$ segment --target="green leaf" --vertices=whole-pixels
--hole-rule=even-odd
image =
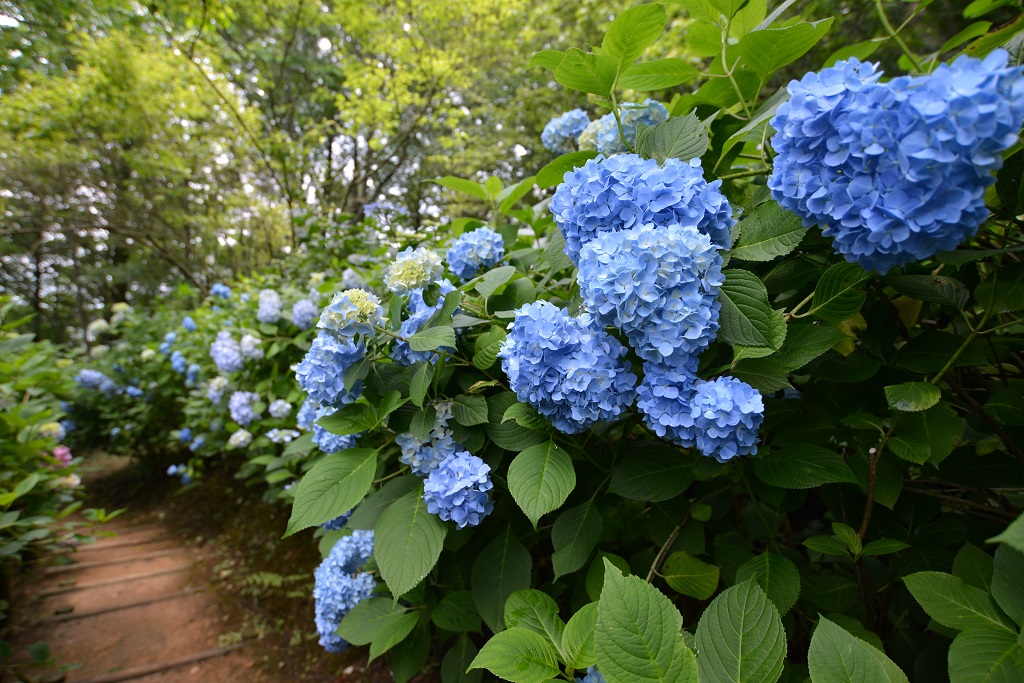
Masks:
[[[314,466],[299,482],[291,514],[284,537],[289,536],[301,530],[318,525],[335,518],[350,510],[362,500],[371,487],[377,464],[376,450],[366,448],[355,448],[328,455]]]
[[[956,441],[963,433],[964,423],[948,404],[943,402],[925,411],[912,413],[900,413],[896,422],[896,428],[888,443],[889,448],[901,458],[920,464],[927,462],[938,463],[950,453]]]
[[[820,325],[802,324],[789,324],[787,330],[787,336],[782,348],[771,358],[787,372],[794,372],[827,351],[840,342],[850,338],[835,328]]]
[[[444,657],[441,667],[442,683],[478,683],[483,679],[481,670],[469,669],[478,652],[476,647],[466,634],[459,636],[454,645],[450,646]]]
[[[975,298],[977,302],[989,308],[991,313],[1000,313],[1024,310],[1024,263],[1011,263],[1000,270],[996,282],[991,279],[980,284],[975,291]]]
[[[604,582],[599,602],[595,641],[598,668],[608,683],[698,683],[697,665],[694,655],[686,646],[681,635],[682,617],[670,600],[658,590],[638,577],[624,575],[605,558],[604,563]]]
[[[755,358],[743,358],[734,364],[731,371],[732,376],[745,382],[762,393],[770,393],[783,389],[791,387],[788,377],[788,373],[775,361],[774,357],[768,358],[757,357]]]
[[[697,661],[703,676],[710,680],[740,683],[774,683],[781,675],[786,652],[786,637],[778,611],[758,584],[750,579],[725,591],[714,600],[701,617],[696,631]]]
[[[958,630],[978,628],[1003,628],[1015,632],[1012,623],[1000,611],[987,592],[970,586],[955,576],[939,572],[925,571],[906,576],[902,579],[911,593],[932,619],[946,627]]]
[[[552,561],[555,577],[558,578],[579,570],[587,561],[600,539],[603,529],[603,520],[597,508],[596,502],[593,498],[581,505],[565,510],[555,521],[551,534],[554,550]]]
[[[961,282],[951,277],[936,275],[901,275],[887,278],[886,283],[902,294],[918,300],[952,307],[961,310],[965,307],[970,296],[969,289]]]
[[[988,543],[1004,543],[1023,553],[1024,551],[1024,513],[1013,522],[1000,534],[988,540]]]
[[[738,131],[730,136],[725,143],[720,158],[726,158],[730,150],[737,144],[748,142],[756,144],[765,144],[774,131],[771,127],[769,121],[776,115],[778,107],[789,98],[788,91],[783,87],[765,101],[746,124]]]
[[[731,252],[732,257],[741,260],[761,262],[769,261],[792,252],[802,240],[808,229],[804,227],[800,218],[773,201],[768,201],[758,206],[738,224],[739,236]]]
[[[449,326],[439,326],[421,330],[408,338],[408,342],[409,346],[413,351],[422,352],[432,351],[440,348],[454,348],[456,345],[456,337],[454,329]]]
[[[368,404],[360,402],[347,405],[336,412],[318,419],[316,424],[332,434],[343,436],[355,434],[373,429],[375,425],[375,418],[373,410]]]
[[[799,596],[801,584],[799,570],[793,562],[784,556],[770,552],[765,552],[744,563],[736,569],[736,582],[741,583],[751,578],[759,585],[774,605],[780,614],[785,614],[792,608]]]
[[[565,657],[565,661],[572,667],[576,669],[583,669],[595,664],[597,660],[596,648],[594,640],[598,616],[598,602],[593,602],[585,605],[569,620],[564,631],[561,650]]]
[[[500,213],[507,213],[515,204],[529,193],[533,188],[535,184],[535,177],[530,176],[525,178],[515,185],[505,189],[498,197],[499,204],[498,209]]]
[[[498,326],[492,326],[489,330],[480,335],[475,342],[475,352],[472,361],[475,367],[482,370],[485,370],[493,366],[497,359],[497,354],[500,350],[507,336],[505,329]]]
[[[548,240],[545,246],[541,257],[538,262],[553,273],[571,269],[575,267],[574,263],[565,253],[566,242],[560,229],[557,226],[548,231]]]
[[[490,543],[480,554],[474,564],[471,579],[471,590],[477,610],[491,630],[496,633],[504,629],[504,608],[507,598],[515,591],[530,588],[532,561],[529,552],[515,537],[510,529],[506,529],[505,533]]]
[[[949,649],[948,660],[950,680],[959,683],[1014,683],[1020,681],[1020,673],[1024,668],[1024,649],[1017,635],[1002,629],[992,628],[978,628],[965,631],[956,636]]]
[[[541,516],[560,507],[575,487],[576,483],[576,476],[571,459],[567,452],[552,441],[524,449],[508,467],[508,484],[510,493],[535,527]]]
[[[848,555],[848,550],[846,546],[838,540],[832,537],[819,535],[808,538],[804,540],[803,545],[816,552],[826,555],[840,556],[844,557]]]
[[[521,628],[511,628],[493,636],[484,646],[470,665],[470,668],[484,668],[500,678],[517,683],[543,683],[559,675],[558,658],[554,647],[543,637],[531,631]]]
[[[410,636],[394,647],[391,658],[391,673],[395,683],[406,683],[421,672],[429,660],[431,645],[431,635],[429,626],[421,622],[413,631]]]
[[[558,157],[543,167],[536,175],[536,184],[541,188],[550,188],[562,183],[565,174],[583,166],[588,161],[596,157],[598,152],[587,150],[566,153]],[[556,227],[555,231],[560,233]]]
[[[554,71],[558,66],[564,57],[564,52],[553,49],[544,49],[533,54],[530,59],[527,66],[530,67],[539,66],[549,71]]]
[[[770,348],[774,350],[780,349],[786,337],[786,327],[782,311],[773,310],[769,303],[766,287],[757,276],[747,271],[738,269],[728,269],[724,271],[725,281],[720,290],[720,299],[722,304],[720,316],[722,338],[731,343],[746,346]]]
[[[480,424],[485,424],[488,420],[488,408],[486,398],[480,395],[474,395],[460,394],[453,399],[452,406],[452,414],[458,424],[465,426],[472,426]]]
[[[601,96],[606,98],[610,97],[617,75],[620,59],[609,55],[598,55],[587,53],[578,48],[574,47],[566,51],[565,56],[554,72],[555,79],[564,86],[570,89]]]
[[[652,3],[632,7],[620,13],[610,24],[603,39],[601,50],[602,54],[618,58],[618,63],[624,67],[633,63],[663,32],[667,19],[663,5]]]
[[[558,616],[559,607],[548,594],[538,590],[527,589],[514,592],[509,596],[504,609],[504,618],[507,629],[523,628],[545,637],[560,651],[566,625]]]
[[[386,598],[369,598],[360,602],[343,618],[338,627],[337,632],[343,639],[354,645],[362,645],[371,644],[370,661],[406,638],[414,628],[418,620],[418,615]]]
[[[890,408],[905,412],[918,412],[926,410],[936,405],[941,398],[941,390],[934,385],[924,382],[910,382],[902,384],[886,386],[884,390]]]
[[[440,628],[454,632],[479,632],[481,623],[481,618],[475,607],[471,592],[467,590],[453,592],[444,597],[433,610],[431,617],[434,623]]]
[[[866,642],[854,636],[833,622],[821,617],[813,634],[808,655],[808,663],[811,679],[815,683],[909,683],[905,674],[884,654]]]
[[[910,545],[902,541],[894,539],[877,539],[866,544],[859,553],[863,556],[875,556],[894,553],[910,547]]]
[[[453,317],[456,311],[462,302],[463,294],[460,290],[456,290],[444,295],[442,306],[420,327],[420,330],[443,326],[453,326]]]
[[[992,596],[1003,612],[1010,616],[1018,626],[1024,625],[1024,554],[1021,553],[1006,545],[1001,545],[996,549],[991,590]]]
[[[51,656],[51,648],[46,642],[34,642],[26,648],[28,652],[36,663],[40,664],[44,664],[50,660]]]
[[[495,293],[498,289],[510,280],[517,272],[515,266],[502,266],[486,272],[485,272],[480,280],[476,283],[475,288],[483,297],[488,297]]]
[[[650,127],[646,127],[638,132],[635,146],[638,154],[662,163],[669,158],[675,158],[686,162],[703,156],[711,143],[707,131],[707,124],[700,120],[695,111],[691,111],[686,117],[674,117]]]
[[[531,405],[523,403],[514,403],[505,412],[502,422],[514,421],[515,423],[527,428],[535,430],[546,431],[550,431],[550,424],[541,416],[537,412]]]
[[[515,394],[511,392],[504,392],[488,397],[489,421],[485,428],[488,436],[496,445],[503,449],[515,452],[519,452],[533,446],[543,443],[548,440],[547,432],[526,428],[512,421],[504,422],[505,411],[518,401]]]
[[[372,530],[381,514],[391,503],[418,488],[420,481],[415,475],[408,475],[395,478],[389,481],[379,490],[366,497],[355,509],[345,528],[354,529]]]
[[[434,179],[434,182],[446,188],[472,196],[489,202],[490,196],[482,184],[473,181],[452,176],[447,176]]]
[[[1009,427],[1019,427],[1024,426],[1024,386],[1017,385],[994,392],[986,402],[984,407],[986,412],[1002,425]]]
[[[989,589],[994,572],[994,560],[992,556],[968,542],[961,549],[954,558],[952,573],[969,585],[985,590]]]
[[[420,487],[397,500],[381,514],[375,526],[375,542],[374,553],[381,575],[395,599],[417,586],[435,565],[439,557],[448,528],[438,517],[427,512]]]
[[[817,284],[812,301],[812,308],[808,311],[827,321],[839,322],[854,316],[860,309],[867,297],[859,286],[871,276],[859,266],[851,263],[842,262],[833,265],[826,270]]]
[[[423,363],[414,374],[410,384],[409,392],[412,403],[418,407],[422,407],[426,394],[429,389],[434,375],[435,365],[430,363]]]
[[[958,336],[946,332],[930,331],[917,336],[900,348],[893,360],[893,364],[919,374],[925,375],[937,372],[942,369],[959,349],[965,340]],[[982,365],[988,363],[979,343],[970,344],[957,358],[953,365],[955,367]]]
[[[828,449],[810,444],[793,444],[770,452],[754,464],[755,475],[765,483],[787,489],[812,489],[827,483],[858,483],[854,473],[840,455]]]
[[[634,64],[621,73],[618,82],[618,87],[643,92],[672,88],[697,77],[700,72],[688,63],[677,57],[672,57]]]
[[[658,502],[675,498],[687,488],[692,480],[692,462],[681,457],[678,450],[661,445],[649,444],[640,444],[635,448],[630,448],[628,453],[616,463],[612,470],[612,477],[609,488],[609,492],[634,500]]]
[[[829,18],[812,23],[804,22],[781,28],[760,30],[749,33],[741,38],[736,50],[742,57],[744,63],[752,68],[762,81],[766,81],[769,75],[778,69],[794,61],[808,52],[830,29],[833,19]]]
[[[718,586],[720,568],[706,563],[683,551],[678,551],[670,555],[663,564],[661,575],[666,581],[670,587],[682,594],[701,600],[707,600],[713,595]]]

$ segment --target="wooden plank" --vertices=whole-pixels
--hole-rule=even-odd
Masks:
[[[173,555],[182,555],[186,553],[183,549],[170,549],[172,550],[155,551],[134,556],[108,560],[101,560],[61,565],[46,568],[45,573],[49,575],[67,572],[81,569],[85,569],[116,564],[125,564],[138,561],[143,561]]]
[[[146,606],[156,603],[189,596],[197,594],[198,590],[184,590],[151,598],[137,602],[111,606],[76,613],[72,612],[55,616],[45,620],[48,623],[59,623],[98,616],[122,610]]]
[[[82,545],[76,546],[75,553],[76,555],[84,552],[136,546],[166,541],[176,540],[176,536],[169,534],[165,534],[143,539],[135,540],[117,538],[109,543],[101,540],[94,544]]]
[[[120,577],[113,579],[77,584],[72,581],[69,585],[65,585],[35,594],[39,597],[49,597],[55,595],[71,592],[114,585],[132,581],[149,579],[186,570],[192,567],[192,563],[182,565],[154,572],[133,574]]]
[[[175,659],[132,668],[109,674],[102,675],[88,679],[76,681],[73,683],[118,683],[166,671],[170,669],[196,663],[208,659],[228,654],[246,645],[249,641],[245,641],[229,646],[209,649]]]

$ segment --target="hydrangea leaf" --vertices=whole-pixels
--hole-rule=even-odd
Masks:
[[[782,348],[772,357],[785,371],[790,372],[798,370],[812,360],[826,352],[837,344],[849,338],[842,332],[834,328],[820,325],[798,324],[790,324],[787,329],[787,336]]]
[[[346,528],[368,530],[373,529],[381,513],[390,506],[390,504],[417,488],[420,482],[419,478],[413,475],[405,475],[393,479],[384,484],[380,489],[369,495],[354,509],[351,517],[346,524]]]
[[[734,378],[744,381],[762,393],[770,393],[783,389],[792,387],[788,379],[788,372],[773,358],[747,358],[739,360],[732,368],[731,374]]]
[[[328,455],[303,476],[298,485],[290,519],[284,537],[289,536],[303,529],[318,525],[335,518],[350,510],[363,499],[372,484],[377,464],[377,450],[365,448],[355,448]]]
[[[488,202],[490,198],[489,194],[483,185],[477,182],[453,176],[447,176],[434,179],[434,182],[446,188],[481,199]]]
[[[417,614],[409,612],[408,608],[395,604],[392,600],[385,598],[369,598],[358,603],[342,620],[338,627],[337,634],[352,645],[367,645],[383,637],[387,638],[390,633],[402,633],[401,640],[409,634],[417,622]]]
[[[394,502],[380,515],[375,526],[375,543],[374,554],[382,577],[396,600],[419,584],[435,565],[439,557],[448,528],[438,517],[429,513],[420,488],[417,488]]]
[[[561,62],[564,57],[564,52],[559,50],[551,49],[545,49],[537,52],[532,55],[528,63],[527,67],[539,66],[549,71],[554,71]]]
[[[638,132],[636,142],[637,153],[646,158],[654,159],[661,163],[670,158],[676,158],[686,162],[702,157],[711,143],[707,131],[707,123],[700,120],[695,111],[691,111],[686,117],[674,117],[653,126],[645,127]]]
[[[970,292],[964,284],[955,278],[937,275],[900,275],[887,278],[886,283],[900,293],[919,300],[952,307],[958,309],[963,309],[970,297]]]
[[[478,669],[469,669],[478,652],[476,646],[467,635],[462,634],[446,652],[441,665],[441,675],[443,683],[481,683],[484,673]]]
[[[1017,625],[1024,625],[1024,554],[1021,553],[1006,545],[1000,545],[997,549],[995,554],[993,578],[991,584],[991,593],[996,602],[1003,611],[1012,618]]]
[[[505,392],[488,397],[489,421],[485,428],[488,436],[493,442],[501,448],[515,452],[519,452],[528,448],[542,443],[547,440],[546,432],[526,428],[513,421],[503,422],[505,412],[512,405],[518,402],[516,395],[510,392]]]
[[[461,590],[446,595],[437,605],[431,613],[431,618],[438,627],[455,633],[468,632],[479,632],[481,624],[481,618],[475,607],[471,592],[467,590]]]
[[[760,586],[782,616],[791,609],[799,596],[801,585],[799,570],[793,562],[784,556],[774,552],[766,552],[738,566],[736,573],[736,583],[741,583],[751,578]]]
[[[498,210],[502,213],[507,213],[515,204],[529,193],[534,187],[536,178],[533,175],[525,178],[515,185],[506,188],[498,195],[497,200],[499,203]]]
[[[454,314],[460,305],[464,294],[460,290],[455,290],[447,293],[444,297],[444,301],[440,308],[420,327],[420,331],[440,326],[450,326],[453,321]]]
[[[435,364],[423,362],[414,374],[410,383],[409,391],[410,399],[415,406],[422,407],[427,392],[431,384],[434,374]]]
[[[556,578],[575,572],[585,564],[599,541],[603,530],[603,521],[594,498],[582,504],[568,509],[556,519],[552,531],[552,542],[554,549],[552,560],[553,569]]]
[[[552,441],[523,450],[508,467],[508,489],[519,506],[535,526],[542,515],[559,508],[576,486],[576,475],[571,458],[567,452]]]
[[[508,628],[524,628],[545,637],[554,644],[561,658],[566,656],[562,649],[563,636],[566,625],[558,615],[558,605],[547,593],[533,589],[527,589],[514,592],[507,599],[504,610],[504,620]]]
[[[698,683],[697,663],[693,653],[685,644],[681,634],[682,618],[679,612],[667,597],[650,584],[635,576],[625,576],[605,558],[604,582],[599,602],[595,641],[598,668],[608,683]]]
[[[840,455],[828,449],[813,444],[795,444],[770,451],[767,455],[755,462],[754,471],[758,478],[770,485],[790,489],[806,489],[815,488],[826,483],[856,483],[857,479],[847,463]]]
[[[598,153],[596,151],[584,150],[563,154],[546,165],[536,174],[535,181],[538,187],[545,189],[559,185],[566,173],[583,166],[588,161],[596,157]]]
[[[406,683],[423,670],[430,655],[432,640],[429,625],[424,623],[419,623],[409,636],[393,648],[390,661],[392,677],[396,683]]]
[[[952,573],[969,585],[985,590],[989,589],[994,571],[994,560],[992,556],[971,543],[967,542],[956,555],[953,562]]]
[[[889,406],[895,410],[906,412],[918,412],[929,409],[937,404],[941,397],[941,390],[934,385],[924,382],[909,382],[904,384],[885,386],[885,393]]]
[[[632,7],[622,12],[612,21],[607,30],[601,46],[602,54],[617,57],[622,68],[633,63],[663,32],[668,17],[663,5],[652,3]]]
[[[1024,666],[1024,646],[1019,638],[1013,634],[1001,629],[987,628],[979,628],[965,631],[956,636],[949,648],[948,663],[950,680],[960,683],[1009,683],[1019,679],[1020,673]]]
[[[684,551],[678,551],[670,555],[665,561],[661,571],[661,575],[670,587],[682,594],[701,600],[707,600],[712,596],[717,588],[719,581],[720,567],[706,563]]]
[[[475,287],[476,291],[483,297],[488,297],[494,294],[499,288],[510,280],[517,272],[515,266],[503,266],[486,272],[479,281],[476,282]]]
[[[621,73],[618,82],[619,87],[640,92],[652,91],[675,87],[694,78],[700,74],[698,70],[678,57],[671,57],[634,64]]]
[[[917,601],[932,619],[946,627],[958,630],[964,630],[978,628],[999,628],[1017,632],[1012,623],[999,609],[988,592],[971,586],[953,575],[934,571],[924,571],[905,576],[902,580]]]
[[[723,159],[728,158],[729,151],[737,144],[748,142],[756,144],[765,144],[774,131],[768,122],[774,117],[779,106],[789,98],[789,92],[783,86],[764,102],[747,123],[738,131],[732,134],[725,142],[720,158]]]
[[[906,675],[884,654],[866,642],[854,636],[833,622],[821,617],[812,637],[808,657],[808,667],[813,681],[823,683],[909,683]]]
[[[505,412],[502,422],[512,421],[526,428],[546,432],[550,431],[550,425],[548,421],[538,414],[536,410],[528,404],[518,402],[511,405]]]
[[[1024,514],[1022,514],[1000,534],[988,540],[989,543],[1006,543],[1020,552],[1024,552]]]
[[[799,58],[812,48],[829,30],[833,22],[831,18],[815,22],[803,22],[782,28],[772,28],[754,31],[745,35],[731,52],[741,56],[744,63],[750,66],[764,81],[773,72]]]
[[[720,333],[722,338],[731,343],[745,346],[768,347],[777,350],[782,347],[786,334],[786,327],[783,310],[776,311],[771,308],[765,286],[757,276],[747,271],[739,269],[728,269],[723,271],[726,280],[721,289]]]
[[[700,618],[696,632],[697,662],[703,675],[709,680],[737,683],[774,683],[781,675],[787,650],[785,632],[778,611],[765,593],[755,581],[749,580],[726,590],[713,601]]]
[[[943,368],[960,348],[965,340],[958,336],[947,332],[929,331],[915,337],[899,349],[893,359],[893,364],[913,372],[924,375],[937,372]],[[952,367],[982,365],[987,362],[981,343],[972,343],[958,355]]]
[[[899,414],[895,432],[889,439],[889,448],[901,458],[919,464],[926,462],[937,464],[950,454],[957,439],[963,434],[964,422],[947,403],[942,402],[925,411]]]
[[[564,654],[568,664],[577,669],[581,669],[594,665],[597,657],[594,638],[598,616],[598,602],[592,602],[584,606],[568,620],[564,631],[561,650]]]
[[[554,72],[555,79],[564,86],[570,89],[606,97],[610,96],[613,87],[617,76],[620,60],[610,55],[598,55],[585,52],[579,48],[573,47],[566,51],[565,55]]]
[[[803,224],[799,217],[772,201],[768,201],[761,204],[739,222],[739,236],[731,252],[732,257],[740,260],[761,262],[769,261],[792,252],[802,240],[808,229]]]
[[[1024,263],[1012,263],[1000,269],[997,280],[990,279],[980,284],[975,291],[975,300],[986,306],[991,302],[991,313],[998,313],[1011,312],[1024,310]]]
[[[518,590],[529,588],[531,580],[532,560],[528,551],[516,538],[511,529],[507,528],[503,534],[485,547],[474,563],[471,576],[471,590],[476,608],[490,629],[496,633],[504,630],[504,606],[509,595]]]
[[[560,675],[557,653],[549,641],[541,635],[523,628],[510,628],[491,637],[470,664],[470,668],[485,668],[498,677],[513,683],[543,683]]]
[[[482,370],[492,367],[497,359],[497,354],[508,335],[503,328],[498,326],[492,326],[489,330],[483,333],[475,342],[475,352],[472,361],[475,367]]]
[[[658,502],[673,499],[687,488],[692,480],[693,461],[682,456],[678,450],[660,444],[644,442],[628,448],[625,456],[618,460],[612,470],[612,477],[609,488],[609,492],[634,500]]]
[[[409,346],[413,351],[420,352],[432,351],[442,347],[453,348],[456,346],[456,338],[454,329],[449,326],[440,326],[431,328],[424,329],[409,337],[408,342]]]
[[[859,286],[869,278],[869,274],[856,264],[842,262],[833,265],[826,270],[817,284],[812,301],[812,307],[809,312],[827,321],[839,322],[854,316],[860,309],[866,298],[865,294]]]
[[[1019,385],[994,392],[985,403],[985,411],[1001,424],[1005,426],[1014,427],[1024,426],[1024,388]]]
[[[472,426],[488,422],[488,408],[486,400],[483,396],[460,394],[453,399],[452,408],[452,414],[455,419],[460,425],[467,426]]]

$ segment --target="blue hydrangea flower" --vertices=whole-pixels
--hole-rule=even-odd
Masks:
[[[268,410],[272,417],[278,419],[282,419],[288,416],[291,412],[292,406],[288,401],[281,399],[277,399],[270,404]]]
[[[215,297],[226,299],[231,297],[231,289],[222,283],[215,283],[210,290],[210,294]]]
[[[384,275],[384,282],[388,289],[396,294],[403,295],[417,289],[423,289],[440,280],[443,274],[443,265],[440,257],[436,252],[422,247],[415,249],[408,247],[403,251],[399,253]]]
[[[269,289],[262,289],[259,294],[257,316],[257,320],[262,323],[275,323],[280,319],[282,304],[281,297],[275,290]]]
[[[365,563],[372,551],[372,531],[357,532],[339,539],[328,555],[314,572],[315,583],[313,593],[315,605],[315,622],[320,638],[320,645],[329,652],[341,652],[349,645],[336,632],[343,617],[360,602],[371,596],[376,586],[373,576],[365,572],[357,572],[357,566]],[[369,551],[364,557],[363,552],[369,539]]]
[[[633,402],[637,378],[624,358],[628,351],[621,343],[596,324],[587,313],[576,319],[547,301],[538,301],[524,306],[516,311],[516,317],[509,327],[509,333],[498,354],[502,361],[502,367],[519,399],[530,404],[563,433],[579,433],[597,422],[616,420]]]
[[[601,233],[582,247],[578,277],[582,296],[590,312],[601,325],[613,325],[623,331],[641,358],[668,364],[685,363],[689,357],[698,354],[713,341],[719,327],[719,288],[725,280],[721,270],[722,259],[708,235],[698,232],[696,227],[674,225],[662,227],[649,224],[626,230]]]
[[[224,393],[228,389],[229,382],[226,378],[219,376],[210,380],[207,386],[207,399],[214,404],[220,404]]]
[[[360,336],[371,338],[375,335],[377,327],[383,327],[386,322],[384,311],[379,299],[373,294],[361,289],[351,289],[337,293],[321,313],[316,327],[333,331],[344,337],[351,339]]]
[[[271,442],[277,444],[288,443],[297,438],[300,434],[297,430],[276,428],[267,432],[266,436]]]
[[[293,305],[292,312],[292,322],[298,327],[303,330],[308,329],[316,319],[318,314],[318,310],[316,304],[309,299],[300,299]]]
[[[501,262],[504,257],[504,243],[501,235],[489,227],[482,227],[461,235],[452,245],[446,255],[449,270],[463,281],[471,280],[482,269],[490,268]]]
[[[687,163],[668,158],[661,167],[656,160],[646,160],[634,154],[620,154],[608,158],[598,157],[589,161],[582,167],[567,173],[552,198],[551,212],[566,241],[565,253],[577,264],[582,246],[602,232],[612,232],[649,224],[660,226],[677,225],[694,226],[701,232],[709,235],[713,244],[720,248],[728,248],[731,244],[731,229],[735,222],[730,204],[720,190],[721,180],[709,183],[704,179],[699,159]]]
[[[229,410],[232,420],[242,426],[246,426],[260,417],[253,409],[254,404],[259,401],[259,395],[253,392],[241,391],[236,391],[231,396],[229,400]]]
[[[158,349],[160,353],[167,355],[171,353],[171,349],[176,340],[176,332],[169,332],[165,334],[163,342],[159,345]]]
[[[834,248],[849,261],[880,273],[951,249],[972,236],[988,215],[983,193],[994,181],[993,171],[1002,167],[1001,153],[1015,143],[1024,112],[1024,68],[1007,66],[1007,52],[998,49],[982,60],[963,56],[925,76],[897,78],[882,84],[877,66],[852,59],[789,83],[790,99],[781,105],[771,123],[778,132],[771,141],[777,155],[768,185],[775,200],[801,217],[806,225],[821,225],[824,236],[833,238]]]
[[[366,284],[362,277],[357,272],[351,268],[345,268],[342,273],[341,280],[341,287],[346,290],[351,289],[361,289],[366,288]]]
[[[424,362],[435,363],[439,356],[438,350],[432,351],[413,351],[409,345],[407,339],[419,331],[420,327],[430,319],[443,305],[443,297],[457,289],[448,279],[440,281],[440,296],[437,303],[433,306],[428,306],[423,299],[422,290],[413,290],[408,297],[409,317],[401,323],[399,332],[400,338],[395,340],[391,347],[390,356],[397,364],[408,366],[420,361]],[[448,347],[440,347],[439,351],[453,353],[455,349]]]
[[[337,411],[335,407],[319,407],[316,412],[312,426],[313,442],[322,452],[329,454],[339,452],[356,446],[358,435],[349,435],[341,436],[333,434],[314,422],[320,418],[332,414]]]
[[[261,346],[262,340],[257,336],[251,333],[247,333],[242,336],[240,343],[240,350],[243,358],[247,359],[260,360],[265,356]]]
[[[596,147],[599,152],[606,155],[628,152],[628,148],[622,136],[628,141],[631,148],[635,145],[639,124],[653,126],[669,119],[669,113],[666,107],[660,103],[648,98],[642,103],[621,103],[620,108],[620,116],[622,127],[622,135],[620,135],[619,128],[613,113],[609,113],[603,116],[595,132]]]
[[[325,531],[337,531],[343,529],[351,517],[353,511],[349,511],[333,519],[323,523],[321,526]]]
[[[311,347],[296,369],[296,377],[300,386],[312,400],[321,405],[340,407],[358,398],[362,390],[361,383],[356,383],[350,390],[346,390],[344,384],[344,376],[349,367],[364,358],[365,349],[362,344],[357,345],[347,339],[340,338],[328,331],[321,331],[314,340]]]
[[[204,445],[206,440],[204,435],[199,435],[194,438],[189,446],[189,450],[194,453],[198,452],[200,448]]]
[[[191,316],[187,316],[182,320],[182,325],[186,331],[190,332],[194,332],[198,329],[197,325]]]
[[[542,145],[550,151],[561,154],[574,151],[575,147],[574,141],[591,121],[586,112],[578,108],[562,114],[550,120],[546,125],[541,136]]]
[[[643,416],[645,424],[660,437],[665,438],[685,447],[692,447],[694,443],[694,436],[689,415],[696,380],[697,356],[692,356],[687,362],[676,366],[668,366],[653,362],[647,362],[644,366],[645,376],[638,389],[638,397],[637,406]]]
[[[76,381],[81,388],[97,390],[105,394],[112,394],[116,393],[119,387],[117,383],[102,372],[87,368],[80,371],[76,377]]]
[[[179,440],[183,443],[190,443],[193,438],[192,431],[189,427],[185,427],[179,431]]]
[[[186,386],[194,386],[198,380],[201,369],[200,365],[194,363],[189,365],[186,371]]]
[[[690,405],[689,421],[693,429],[697,448],[703,455],[716,458],[721,463],[739,455],[753,455],[757,453],[758,430],[763,420],[764,407],[761,395],[749,385],[733,377],[719,377],[712,381],[697,381]]]
[[[487,492],[494,487],[489,477],[490,467],[479,458],[464,450],[450,455],[434,470],[430,473],[424,483],[423,499],[427,506],[428,512],[437,515],[444,521],[455,521],[459,529],[469,526],[477,526],[493,509],[493,504],[488,497]]]
[[[185,470],[185,466],[182,464],[175,464],[168,467],[166,471],[167,476],[176,476],[181,472]]]
[[[400,462],[410,466],[411,471],[418,476],[426,477],[451,455],[464,450],[462,445],[454,442],[451,430],[446,427],[452,416],[452,403],[448,400],[434,405],[436,417],[427,442],[422,441],[410,433],[399,433],[394,440],[401,449]]]
[[[74,431],[77,427],[76,423],[70,418],[66,418],[62,420],[61,419],[60,424],[64,430],[68,433]]]
[[[187,367],[187,361],[184,355],[179,350],[174,350],[171,356],[171,366],[174,372],[181,374],[185,374]]]
[[[216,340],[211,344],[209,354],[219,371],[225,373],[231,373],[243,369],[244,362],[239,343],[234,339],[229,331],[223,330],[218,332]]]
[[[596,667],[597,666],[591,666],[587,668],[587,673],[583,678],[575,677],[576,683],[606,683],[606,680]]]
[[[302,404],[299,410],[296,418],[298,428],[305,430],[309,430],[317,417],[318,404],[307,398]]]
[[[140,388],[136,386],[130,385],[123,388],[124,393],[133,398],[138,398],[144,395],[145,392]]]

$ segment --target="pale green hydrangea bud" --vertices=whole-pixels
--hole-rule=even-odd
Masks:
[[[414,250],[410,247],[399,253],[384,276],[385,285],[394,293],[402,295],[414,290],[426,288],[440,280],[443,274],[443,266],[441,256],[433,251],[422,247]]]

